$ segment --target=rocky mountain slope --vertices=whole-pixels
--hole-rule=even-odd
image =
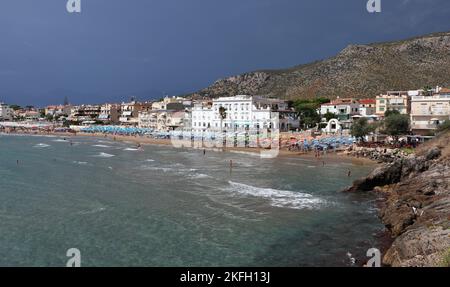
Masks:
[[[344,97],[356,97],[361,98],[372,97],[388,90],[401,90],[439,85],[450,86],[450,32],[443,32],[401,41],[366,45],[350,45],[333,58],[283,70],[276,70],[258,71],[219,80],[209,87],[195,94],[202,96],[208,95],[214,97],[242,94],[262,95],[287,99],[322,97],[333,98],[337,96]]]
[[[352,187],[346,191],[358,192],[372,190],[381,194],[384,198],[380,211],[380,217],[394,239],[392,246],[386,252],[383,259],[383,263],[390,266],[410,266],[414,267],[423,266],[441,266],[450,267],[450,131],[423,146],[415,155],[406,158],[398,159],[393,162],[379,167],[366,178],[356,181]]]

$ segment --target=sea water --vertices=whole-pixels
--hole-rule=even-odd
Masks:
[[[68,259],[65,252],[72,247],[81,250],[81,266],[351,266],[348,252],[358,258],[363,257],[368,249],[378,246],[377,235],[383,228],[378,219],[374,196],[367,194],[345,194],[338,192],[357,178],[368,174],[375,165],[355,163],[348,160],[330,160],[323,166],[322,161],[298,157],[266,159],[244,154],[209,152],[160,146],[145,146],[141,150],[131,144],[94,138],[75,138],[0,135],[0,266],[65,266]],[[231,173],[229,161],[234,161]]]

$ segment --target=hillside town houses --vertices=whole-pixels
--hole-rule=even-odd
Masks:
[[[25,109],[18,107],[12,108],[4,103],[0,103],[0,121],[23,120],[27,121],[48,120],[69,122],[73,125],[120,125],[160,131],[168,131],[175,130],[180,128],[200,132],[225,129],[243,130],[264,128],[269,129],[274,128],[272,119],[277,118],[278,129],[282,132],[296,131],[300,129],[302,119],[289,102],[284,100],[248,95],[237,95],[232,97],[192,99],[181,97],[166,97],[158,101],[152,101],[140,102],[134,99],[128,102],[118,103],[109,103],[98,105],[52,105],[40,110],[30,107]],[[350,128],[354,121],[360,118],[366,118],[371,121],[383,119],[386,111],[395,110],[402,114],[410,116],[411,128],[411,133],[425,135],[437,129],[439,125],[450,119],[450,89],[437,87],[429,90],[390,91],[372,98],[365,99],[345,98],[337,98],[321,105],[317,112],[322,118],[322,122],[329,125],[323,130],[329,133],[335,133]],[[334,118],[329,121],[330,115]]]

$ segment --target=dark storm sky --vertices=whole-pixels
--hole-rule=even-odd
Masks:
[[[433,32],[450,31],[450,0],[382,0],[382,14],[369,14],[366,9],[367,0],[88,0],[82,0],[82,14],[69,14],[66,10],[66,0],[0,0],[0,101],[9,103],[43,105],[62,102],[66,95],[72,103],[96,103],[125,100],[134,95],[142,100],[161,96],[166,93],[173,95],[193,91],[207,86],[219,78],[263,68],[283,68],[332,56],[351,43],[367,43],[400,39]]]

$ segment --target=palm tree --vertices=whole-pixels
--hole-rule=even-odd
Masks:
[[[225,120],[227,116],[227,112],[226,107],[225,109],[222,105],[219,109],[220,119],[221,119],[220,128],[222,129],[223,120]]]

